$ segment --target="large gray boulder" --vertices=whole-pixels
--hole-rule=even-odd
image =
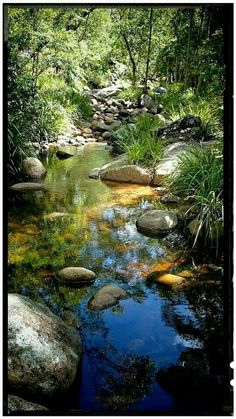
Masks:
[[[185,152],[191,149],[192,145],[184,143],[178,142],[177,143],[171,144],[167,147],[164,154],[162,158],[158,164],[155,171],[153,181],[153,186],[157,186],[162,185],[162,183],[165,179],[165,178],[173,173],[177,170],[179,161],[178,157]]]
[[[8,188],[11,190],[17,192],[23,192],[21,193],[28,192],[32,192],[42,190],[46,189],[45,188],[44,184],[40,183],[28,182],[21,182],[23,183],[18,183],[13,185]]]
[[[100,173],[99,174],[100,178],[104,180],[108,180],[116,182],[123,182],[127,183],[138,184],[149,185],[151,181],[151,174],[146,170],[138,166],[134,165],[122,165],[124,166],[116,167],[110,167],[112,168],[107,167],[106,169],[101,169]]]
[[[33,302],[29,298],[16,294],[8,294],[8,383],[9,387],[13,392],[35,400],[48,399],[56,395],[61,394],[68,390],[76,377],[78,365],[80,361],[82,352],[82,346],[80,338],[73,329],[56,316],[44,305]]]
[[[23,172],[29,177],[33,179],[39,179],[43,177],[46,173],[46,170],[41,162],[38,158],[33,157],[29,157],[25,159],[24,159],[22,167],[23,167]]]
[[[175,212],[171,211],[156,210],[152,210],[145,213],[137,219],[136,224],[138,231],[143,234],[149,236],[154,236],[168,233],[176,227],[178,223],[178,218]]]
[[[117,304],[120,300],[129,298],[129,294],[124,290],[120,287],[111,285],[106,285],[108,286],[105,286],[95,293],[88,303],[88,307],[90,310],[97,311],[105,309],[113,306]]]
[[[159,87],[156,87],[152,90],[156,93],[161,94],[165,94],[167,91],[167,89],[161,86],[157,86]]]
[[[8,414],[15,413],[20,413],[34,411],[38,412],[48,411],[49,409],[39,404],[28,401],[20,397],[13,395],[9,394],[11,395],[8,395]]]
[[[156,113],[157,109],[157,106],[156,106],[154,101],[153,100],[150,96],[146,94],[142,94],[140,100],[141,107],[142,106],[146,108],[150,111]]]
[[[89,284],[95,280],[96,274],[92,271],[88,269],[81,267],[68,267],[59,271],[56,275],[57,279],[61,282],[66,285],[75,285],[79,286],[80,285]]]

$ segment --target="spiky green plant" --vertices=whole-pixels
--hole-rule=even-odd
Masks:
[[[164,184],[167,185],[172,193],[181,197],[185,197],[190,195],[194,197],[194,202],[187,212],[191,210],[197,213],[196,219],[197,221],[197,229],[193,245],[195,245],[200,235],[205,237],[205,244],[212,242],[216,243],[218,249],[219,238],[223,229],[223,154],[222,150],[223,146],[222,142],[218,142],[216,145],[204,147],[193,147],[190,151],[186,152],[179,156],[179,160],[178,169],[172,174],[165,179]]]

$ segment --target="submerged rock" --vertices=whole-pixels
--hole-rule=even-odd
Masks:
[[[57,218],[64,217],[69,215],[68,213],[60,212],[54,212],[44,215],[43,219],[46,220],[53,220]]]
[[[151,181],[151,175],[144,169],[138,166],[134,165],[123,165],[125,166],[117,167],[113,168],[101,169],[100,174],[100,178],[105,180],[109,180],[119,182],[125,182],[129,183],[149,185]]]
[[[62,160],[67,159],[73,156],[73,155],[70,154],[66,152],[59,150],[57,151],[56,152],[56,156],[60,159]]]
[[[33,302],[29,298],[14,294],[8,294],[8,382],[9,388],[15,392],[29,397],[47,400],[53,396],[63,393],[69,389],[75,379],[82,352],[82,346],[80,338],[73,329],[56,316],[44,305]]]
[[[46,189],[45,188],[44,184],[40,183],[28,182],[21,182],[23,183],[18,183],[13,185],[9,187],[10,190],[18,192],[32,192],[42,190]]]
[[[172,274],[168,274],[168,273],[160,275],[160,272],[152,272],[147,276],[147,280],[155,281],[156,282],[166,285],[174,286],[177,285],[182,285],[188,282],[187,281],[185,278],[184,278],[180,276]]]
[[[95,280],[96,274],[92,271],[82,267],[68,267],[61,270],[57,273],[56,278],[61,282],[66,285],[75,285],[79,286],[80,285],[89,284]]]
[[[39,404],[28,401],[20,397],[13,395],[9,394],[11,395],[8,395],[8,414],[19,412],[38,411],[36,412],[47,411],[50,410]]]
[[[39,179],[43,177],[46,173],[46,170],[41,162],[38,158],[32,157],[27,157],[23,162],[23,172],[28,176],[33,179]]]
[[[149,235],[153,236],[161,234],[167,233],[172,230],[177,226],[178,222],[178,218],[175,212],[170,211],[156,210],[152,210],[147,212],[138,218],[136,222],[137,230],[141,233],[145,235]]]
[[[88,304],[88,308],[91,310],[96,311],[105,309],[113,306],[117,304],[120,300],[129,298],[129,294],[124,290],[118,286],[108,285],[109,286],[105,286],[95,293],[95,295],[89,300]]]

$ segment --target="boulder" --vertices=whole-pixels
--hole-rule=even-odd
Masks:
[[[155,171],[152,184],[154,185],[152,186],[160,186],[166,177],[175,172],[178,166],[178,161],[179,163],[178,156],[181,154],[189,150],[190,150],[191,146],[192,145],[184,143],[176,142],[178,143],[171,144],[167,147],[164,154],[162,158],[159,162]]]
[[[159,120],[162,124],[165,124],[166,122],[166,120],[164,116],[159,113],[160,114],[155,115],[155,118]]]
[[[122,121],[117,120],[115,121],[110,125],[110,129],[114,130],[120,127],[122,123],[120,122]]]
[[[100,178],[99,177],[100,168],[95,168],[90,172],[89,177],[89,178],[96,179]]]
[[[142,106],[146,108],[150,111],[154,111],[156,110],[156,106],[154,101],[153,100],[150,96],[146,94],[142,94],[140,100],[140,102],[141,106]]]
[[[71,157],[72,157],[72,155],[66,152],[59,150],[56,152],[56,155],[58,158],[62,160],[67,159]]]
[[[175,142],[181,140],[185,141],[196,140],[198,132],[201,126],[201,119],[192,115],[187,115],[182,118],[160,128],[155,129],[153,130],[155,138],[165,138],[166,141],[170,143]],[[203,138],[199,135],[199,141]]]
[[[45,188],[44,184],[40,183],[28,182],[21,182],[23,183],[18,183],[13,185],[9,187],[10,190],[18,192],[23,192],[21,193],[28,192],[32,192],[42,190],[46,189]]]
[[[212,222],[211,231],[211,240],[214,241],[218,241],[218,239],[222,237],[224,233],[224,229],[223,224],[221,220],[217,220],[214,222]],[[198,234],[201,238],[205,233],[204,227],[203,227],[199,230],[200,225],[200,221],[198,219],[194,219],[188,224],[187,228],[190,233],[192,236],[196,236]]]
[[[157,86],[159,87],[156,87],[152,90],[156,93],[161,94],[165,94],[167,91],[167,89],[161,86]]]
[[[111,130],[110,126],[104,123],[105,122],[100,122],[94,121],[93,126],[94,130],[101,132],[109,131]]]
[[[8,397],[8,403],[7,401],[8,407],[8,414],[15,413],[20,412],[18,413],[33,411],[41,412],[42,411],[48,411],[49,409],[39,404],[34,403],[17,396],[9,394]]]
[[[167,233],[172,230],[177,226],[178,222],[178,218],[175,212],[171,211],[159,210],[152,210],[145,213],[137,219],[136,223],[137,229],[140,233],[149,236],[154,236]]]
[[[93,311],[96,311],[105,309],[113,306],[117,304],[120,300],[129,298],[129,294],[124,290],[120,287],[111,285],[107,285],[102,288],[94,294],[88,303],[88,308]]]
[[[102,168],[100,172],[100,178],[104,180],[108,180],[116,182],[121,182],[139,184],[149,185],[151,181],[151,175],[144,169],[138,166],[134,165],[125,165],[115,168],[110,168],[104,169]]]
[[[61,270],[56,274],[56,278],[62,283],[66,285],[74,285],[78,286],[86,284],[89,284],[94,281],[96,276],[94,272],[85,268],[81,267],[68,267]]]
[[[159,272],[152,272],[147,276],[147,280],[153,281],[166,285],[173,286],[178,285],[182,285],[185,283],[187,283],[187,280],[183,277],[176,275],[167,273],[165,274],[161,274],[161,276]]]
[[[38,158],[33,157],[29,157],[25,159],[24,159],[22,167],[23,167],[23,172],[29,177],[33,179],[39,179],[43,177],[46,173],[46,170],[41,162]]]
[[[27,394],[27,397],[38,400],[48,400],[53,397],[66,392],[75,380],[82,352],[82,346],[80,337],[76,333],[74,329],[69,326],[55,315],[44,305],[33,302],[28,298],[14,293],[8,295],[8,381],[9,389],[12,389],[14,393],[21,395]]]
[[[176,196],[170,194],[166,194],[162,196],[161,195],[160,201],[163,203],[178,203],[180,200],[180,198]]]

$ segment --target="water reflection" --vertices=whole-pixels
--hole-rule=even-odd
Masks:
[[[164,286],[146,282],[147,274],[154,270],[165,272],[191,269],[186,254],[186,242],[180,234],[172,233],[160,239],[146,237],[137,232],[135,224],[137,217],[146,210],[152,209],[157,195],[152,188],[135,185],[122,185],[91,179],[87,176],[91,170],[112,160],[104,146],[89,146],[68,160],[58,160],[55,156],[48,159],[48,172],[45,181],[47,192],[38,194],[24,194],[20,197],[12,196],[9,217],[9,291],[21,293],[45,304],[55,313],[79,330],[83,340],[84,350],[81,383],[74,396],[72,408],[92,412],[109,412],[154,411],[159,414],[175,413],[179,414],[199,412],[205,414],[220,411],[220,396],[214,407],[212,396],[214,390],[218,396],[222,391],[222,376],[223,320],[221,287],[202,283],[175,291]],[[131,297],[112,308],[96,313],[87,309],[87,302],[97,290],[108,284],[118,285],[127,290]],[[93,286],[76,289],[57,285],[53,273],[67,266],[83,266],[96,272],[97,277]],[[59,217],[54,213],[65,213]],[[191,402],[186,402],[187,396]]]

